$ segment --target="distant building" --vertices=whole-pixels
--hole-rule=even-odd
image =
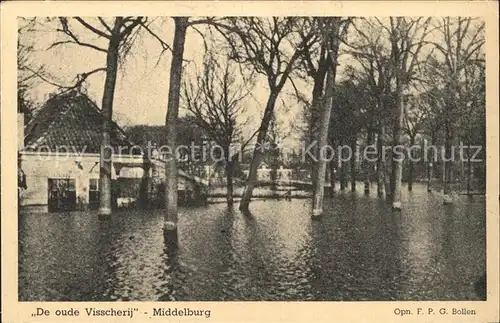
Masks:
[[[271,179],[271,170],[267,164],[268,163],[263,162],[262,161],[257,169],[257,180],[260,181],[270,181]]]
[[[61,210],[70,210],[96,207],[99,203],[99,186],[101,129],[103,122],[99,107],[84,94],[74,91],[70,91],[52,97],[38,110],[30,121],[25,125],[22,116],[18,116],[19,155],[18,167],[25,176],[25,189],[20,189],[20,206],[43,212]],[[112,164],[112,181],[114,207],[139,203],[159,202],[163,201],[163,185],[165,178],[165,162],[160,159],[143,155],[141,149],[130,142],[121,128],[112,121],[110,136],[113,151]],[[180,196],[193,196],[189,192],[200,191],[198,182],[179,170],[179,184]]]
[[[292,169],[286,169],[282,166],[280,166],[277,171],[277,180],[280,181],[290,181],[292,178]]]
[[[267,163],[261,162],[257,170],[257,181],[272,181],[272,168],[269,167]],[[277,170],[276,168],[276,181],[288,181],[292,180],[293,170],[288,168],[284,168],[281,164]],[[241,164],[241,168],[242,172],[247,179],[249,175],[249,166],[251,165],[245,164]]]
[[[261,162],[257,169],[257,180],[260,181],[269,181],[271,178],[270,173],[271,175],[271,170],[265,162]],[[249,175],[250,169],[250,164],[241,164],[240,167],[245,179],[247,179]]]

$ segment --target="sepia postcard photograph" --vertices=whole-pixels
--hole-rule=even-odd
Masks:
[[[88,1],[8,1],[1,4],[1,146],[2,322],[279,322],[499,322],[499,118],[498,3],[486,1],[344,1],[150,1],[138,2]]]

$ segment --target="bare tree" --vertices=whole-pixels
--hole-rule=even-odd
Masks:
[[[420,98],[415,96],[408,96],[408,101],[406,106],[406,110],[404,120],[403,133],[409,137],[409,144],[412,148],[416,143],[416,138],[418,134],[422,131],[423,125],[425,121],[426,115],[426,110],[421,107]],[[408,191],[412,191],[413,185],[413,173],[414,167],[412,155],[408,157]]]
[[[111,144],[110,134],[113,109],[114,94],[118,69],[119,57],[124,57],[130,49],[134,38],[137,34],[135,32],[145,20],[143,17],[115,17],[109,20],[99,17],[95,21],[91,22],[80,17],[69,18],[67,17],[59,17],[59,28],[56,30],[64,35],[65,39],[54,43],[49,47],[52,48],[66,44],[74,44],[101,52],[106,54],[106,60],[104,66],[80,75],[76,83],[72,88],[79,88],[89,76],[99,72],[106,72],[101,111],[103,117],[100,168],[100,202],[99,215],[109,215],[111,212],[111,174],[112,170],[111,161],[112,150],[109,148]],[[73,23],[78,24],[88,32],[107,42],[107,47],[103,47],[98,44],[85,42],[72,28]]]
[[[250,92],[247,82],[237,79],[238,72],[234,63],[227,59],[223,60],[218,59],[213,53],[207,52],[204,62],[202,75],[197,75],[195,84],[187,80],[183,81],[183,97],[184,105],[195,118],[195,122],[222,148],[225,165],[227,196],[227,205],[233,205],[233,187],[234,159],[238,156],[231,151],[232,146],[242,135],[242,127],[249,121],[240,119],[245,110],[244,101]]]
[[[226,22],[212,25],[225,37],[231,51],[231,56],[235,61],[248,66],[256,72],[268,78],[269,95],[257,136],[257,142],[255,147],[248,177],[239,209],[247,213],[255,184],[258,166],[262,157],[268,128],[274,111],[277,99],[298,60],[310,42],[314,41],[314,35],[307,20],[299,17],[288,17],[284,18],[274,17],[269,18],[251,17],[239,17],[235,18],[227,18]],[[308,30],[305,39],[299,37],[304,30]]]
[[[443,116],[442,114],[445,140],[445,146],[446,160],[444,164],[444,181],[443,185],[444,203],[451,203],[450,192],[450,185],[453,175],[453,166],[452,145],[457,133],[455,125],[457,118],[470,107],[474,100],[475,96],[471,91],[470,83],[470,75],[467,75],[468,68],[481,65],[484,60],[483,48],[485,43],[484,34],[485,23],[477,19],[460,17],[454,18],[444,17],[436,27],[442,39],[432,43],[439,55],[429,62],[434,72],[434,81],[443,84],[440,88],[441,95],[444,105]]]
[[[178,235],[177,222],[178,212],[177,199],[178,195],[177,172],[177,159],[174,152],[176,148],[177,138],[177,131],[176,127],[178,116],[181,85],[182,67],[184,52],[184,47],[186,36],[186,32],[189,25],[189,17],[173,17],[175,25],[174,38],[172,49],[172,58],[171,63],[167,111],[165,123],[166,127],[166,131],[167,145],[170,149],[171,154],[167,158],[165,170],[166,174],[165,196],[166,212],[164,220],[164,231],[165,243],[172,247],[176,247],[178,242]]]
[[[32,43],[29,43],[24,40],[22,42],[21,38],[35,29],[39,23],[36,18],[18,18],[18,32],[17,55],[17,95],[18,93],[17,109],[18,113],[23,113],[25,123],[29,122],[36,107],[34,102],[29,95],[29,89],[36,85],[40,80],[39,74],[45,77],[49,77],[47,72],[45,66],[35,66],[32,56],[36,49]]]
[[[24,113],[25,117],[25,122],[28,122],[31,117],[33,113],[34,108],[34,104],[28,96],[28,91],[30,87],[36,80],[36,75],[30,72],[31,69],[29,60],[29,56],[31,51],[31,47],[18,44],[17,58],[18,64],[17,63],[18,69],[17,92],[18,95],[17,110],[18,113]],[[28,74],[23,72],[28,71]]]
[[[437,162],[437,151],[435,152],[432,147],[436,147],[440,131],[442,128],[441,112],[443,108],[442,104],[438,99],[436,93],[436,89],[432,89],[430,90],[425,90],[421,92],[420,106],[424,111],[425,117],[422,125],[423,131],[427,138],[429,138],[431,147],[428,149],[424,152],[427,156],[426,164],[427,182],[427,191],[432,192],[432,180],[434,176],[435,163]]]
[[[354,105],[351,116],[351,120],[349,123],[353,128],[351,136],[351,143],[353,151],[355,151],[357,133],[363,130],[366,130],[365,145],[365,149],[373,145],[377,128],[378,116],[378,107],[376,103],[376,99],[372,96],[370,85],[363,76],[359,77],[351,76],[357,72],[353,70],[348,83],[351,90],[351,105]],[[368,196],[370,193],[370,187],[373,168],[374,164],[367,159],[369,158],[363,158],[361,165],[364,175],[364,193]],[[355,168],[354,161],[351,161],[352,184],[352,188],[355,188],[355,181],[356,174],[352,172]],[[364,144],[361,140],[360,145]]]
[[[382,150],[386,136],[386,129],[391,120],[392,114],[388,108],[391,106],[391,95],[392,91],[391,86],[394,76],[394,72],[390,59],[390,50],[388,49],[386,36],[384,33],[384,28],[375,21],[371,19],[358,19],[353,24],[353,39],[347,44],[349,48],[347,51],[359,64],[359,68],[354,68],[349,71],[350,78],[361,84],[366,84],[367,90],[372,99],[374,106],[369,109],[369,113],[375,118],[366,124],[368,136],[368,144],[370,144],[373,136],[370,130],[375,131],[374,127],[376,127],[378,159],[377,160],[377,193],[379,197],[384,197],[384,190],[389,197],[391,192],[385,188],[386,171],[385,173],[386,163]]]
[[[363,20],[370,33],[366,33],[360,28],[356,27],[356,31],[360,41],[353,48],[353,56],[358,59],[367,75],[375,97],[381,110],[387,110],[379,120],[378,146],[379,154],[382,153],[382,145],[386,131],[384,123],[388,121],[392,122],[393,147],[399,147],[402,142],[402,131],[404,120],[405,104],[404,99],[406,89],[414,79],[414,73],[420,61],[420,52],[426,44],[425,40],[430,31],[430,18],[423,18],[391,17],[384,20],[377,18]],[[402,175],[402,158],[392,155],[391,160],[390,190],[386,190],[386,195],[392,199],[392,209],[401,209],[400,195]],[[379,157],[378,167],[378,196],[382,195],[384,161]],[[389,109],[384,108],[392,108],[392,112],[388,115]],[[389,117],[392,113],[393,117]]]
[[[425,39],[428,35],[430,31],[430,24],[431,18],[427,18],[389,17],[389,26],[377,19],[382,27],[387,31],[389,37],[391,49],[391,56],[392,67],[394,71],[395,85],[395,99],[396,97],[395,112],[396,118],[394,121],[393,136],[393,147],[397,147],[401,145],[402,141],[402,131],[404,119],[405,105],[405,90],[413,79],[414,72],[419,62],[419,54],[425,44]],[[391,188],[392,196],[392,208],[396,210],[401,210],[401,204],[402,158],[396,158],[393,155],[392,160]]]
[[[335,81],[340,43],[341,38],[343,38],[347,30],[348,23],[339,17],[329,17],[327,18],[318,18],[318,27],[315,32],[322,33],[323,42],[326,44],[326,49],[330,58],[330,65],[327,71],[326,80],[325,93],[321,96],[322,104],[321,125],[319,129],[318,142],[319,150],[316,173],[315,171],[316,179],[312,182],[315,184],[313,200],[313,208],[312,213],[313,217],[323,214],[323,207],[324,191],[326,171],[326,156],[322,153],[327,145],[328,137],[328,131],[331,118],[331,111],[333,104],[333,100],[335,88]]]
[[[319,146],[317,145],[318,133],[321,121],[323,104],[322,100],[325,89],[325,79],[328,70],[331,65],[331,59],[327,47],[327,42],[322,40],[322,35],[319,35],[316,42],[305,43],[307,46],[300,58],[300,62],[294,72],[299,78],[307,82],[313,81],[312,95],[311,99],[299,91],[293,82],[296,98],[304,107],[304,116],[306,124],[303,130],[304,134],[304,144],[313,145],[314,156],[318,156],[319,150]],[[317,168],[314,160],[307,155],[307,160],[312,166],[312,180],[314,185],[317,178],[316,174]],[[308,18],[313,26],[319,24],[322,18]],[[305,30],[300,33],[302,39],[308,37]]]
[[[481,60],[482,53],[477,51],[477,64],[470,64],[466,67],[464,75],[463,87],[464,91],[461,116],[459,121],[461,130],[460,135],[461,140],[465,141],[467,148],[467,154],[466,191],[467,195],[471,195],[473,190],[473,182],[472,156],[474,152],[471,146],[474,144],[483,147],[480,157],[484,158],[486,156],[485,152],[486,144],[486,101],[485,74],[485,67]],[[464,156],[460,156],[460,160],[463,166]],[[462,170],[462,176],[466,173]]]
[[[169,88],[167,110],[165,122],[166,130],[166,144],[169,149],[169,155],[166,161],[165,173],[166,171],[165,200],[166,211],[164,219],[164,237],[166,245],[175,249],[178,244],[178,230],[177,226],[178,214],[178,204],[177,159],[175,155],[177,144],[177,125],[178,118],[184,56],[184,49],[188,27],[190,27],[197,31],[196,25],[205,24],[213,24],[217,23],[217,19],[211,17],[192,20],[188,17],[172,17],[175,27],[173,45],[171,46],[164,41],[149,25],[142,23],[143,28],[158,41],[162,48],[161,55],[167,51],[172,51],[172,58],[170,68]]]

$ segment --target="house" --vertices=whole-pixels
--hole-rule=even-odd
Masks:
[[[261,162],[257,169],[257,181],[272,181],[272,173],[273,169],[269,167],[267,163]],[[288,181],[292,180],[293,170],[288,168],[284,168],[282,164],[276,170],[276,176],[275,181]],[[248,178],[250,165],[248,164],[241,164],[241,170],[245,178]]]
[[[272,170],[265,162],[261,162],[257,169],[257,180],[260,181],[270,181],[271,179],[271,170]]]
[[[261,162],[258,167],[257,170],[257,176],[256,176],[258,181],[267,181],[271,180],[271,169],[265,162]],[[250,169],[250,164],[241,164],[241,168],[242,172],[243,173],[245,178],[248,178]]]
[[[292,178],[292,170],[287,168],[284,168],[283,165],[279,165],[281,166],[277,169],[277,180],[280,181],[290,181]]]
[[[18,160],[18,166],[25,177],[26,189],[21,189],[20,205],[31,210],[49,211],[82,209],[96,207],[99,203],[99,182],[101,139],[101,128],[104,120],[97,105],[84,94],[77,91],[69,91],[53,96],[38,110],[30,121],[25,125],[23,115],[18,115]],[[165,177],[165,160],[150,156],[139,147],[130,142],[121,128],[115,123],[111,121],[110,139],[111,145],[107,149],[113,149],[112,166],[112,187],[113,203],[115,207],[131,205],[138,203],[150,205],[162,200]],[[184,192],[202,192],[203,185],[179,170],[179,191]],[[184,196],[193,194],[178,194]]]

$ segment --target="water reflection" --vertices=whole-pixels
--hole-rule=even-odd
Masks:
[[[427,193],[425,187],[416,185],[412,194],[403,193],[404,210],[393,214],[385,201],[376,198],[376,191],[365,197],[362,191],[355,193],[338,193],[325,204],[327,212],[320,221],[311,221],[309,199],[295,199],[291,201],[257,200],[250,203],[251,214],[243,214],[235,207],[228,208],[225,204],[214,204],[203,207],[181,209],[179,224],[180,248],[174,252],[165,248],[162,229],[163,210],[119,212],[108,219],[99,219],[96,213],[28,214],[20,215],[19,300],[122,300],[363,300],[478,300],[474,284],[485,271],[485,199],[460,199],[453,205],[442,205],[440,197]]]

